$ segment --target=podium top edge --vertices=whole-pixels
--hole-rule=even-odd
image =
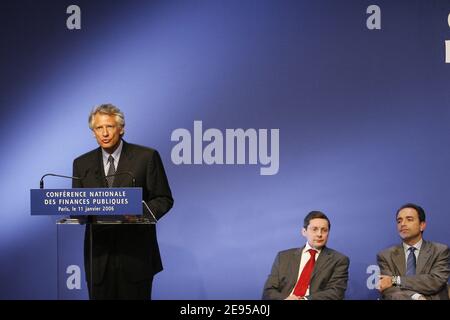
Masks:
[[[156,224],[156,222],[149,220],[151,219],[145,218],[140,218],[135,221],[113,220],[103,220],[86,223],[87,222],[82,222],[78,219],[73,219],[65,218],[56,221],[56,225],[84,225],[88,224],[95,225],[149,225]]]

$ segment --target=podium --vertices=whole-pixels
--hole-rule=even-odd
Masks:
[[[137,229],[148,226],[149,227],[157,223],[153,219],[140,217],[133,221],[126,221],[122,217],[114,216],[108,216],[106,220],[104,215],[101,220],[94,218],[90,221],[84,221],[80,219],[63,218],[56,221],[56,262],[57,300],[83,300],[95,295],[94,288],[94,277],[99,275],[95,268],[102,263],[98,261],[102,257],[96,257],[96,236],[100,232],[100,238],[102,238],[101,233],[116,232],[118,228],[130,228]],[[97,239],[98,240],[103,241],[103,239]]]
[[[31,206],[31,215],[38,215],[57,216],[56,227],[56,255],[57,299],[85,299],[95,296],[95,283],[101,280],[106,264],[120,254],[133,256],[137,252],[128,252],[130,243],[133,243],[133,235],[143,232],[145,228],[154,228],[157,221],[152,211],[142,199],[142,188],[74,188],[72,189],[34,189],[30,190]],[[116,239],[123,239],[123,243],[128,242],[128,246],[121,246],[121,240]]]

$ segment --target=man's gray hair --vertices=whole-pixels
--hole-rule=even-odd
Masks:
[[[95,107],[94,107],[89,116],[89,121],[88,119],[89,127],[92,131],[93,129],[94,121],[94,117],[97,113],[115,116],[117,124],[121,127],[124,128],[125,124],[125,120],[123,112],[118,108],[112,104],[102,104]]]

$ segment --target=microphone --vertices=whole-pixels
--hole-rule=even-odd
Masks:
[[[132,187],[135,187],[136,185],[136,180],[133,174],[129,171],[124,171],[122,172],[117,172],[113,174],[107,175],[104,178],[107,185],[108,185],[108,182],[106,178],[118,176],[123,175],[128,175],[132,180]]]
[[[52,176],[66,178],[74,180],[81,180],[83,179],[79,177],[69,176],[61,175],[50,173],[46,173],[48,174],[43,175],[40,180],[40,189],[43,189],[44,187],[44,178],[47,176]]]
[[[73,180],[83,180],[83,178],[72,176],[68,176],[50,173],[47,173],[42,176],[40,180],[40,189],[43,189],[44,187],[44,178],[48,176],[51,176],[65,178]],[[85,223],[84,219],[86,219],[82,216],[70,216],[71,219],[77,219],[80,221],[80,225],[81,224]],[[92,221],[92,217],[91,219],[89,215],[87,221],[90,222]]]

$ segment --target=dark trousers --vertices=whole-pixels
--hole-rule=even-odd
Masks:
[[[120,263],[113,257],[111,257],[110,261],[108,261],[104,276],[101,282],[92,286],[88,280],[89,298],[92,300],[151,300],[151,296],[153,277],[139,282],[131,282],[123,276],[123,272],[121,272]]]

